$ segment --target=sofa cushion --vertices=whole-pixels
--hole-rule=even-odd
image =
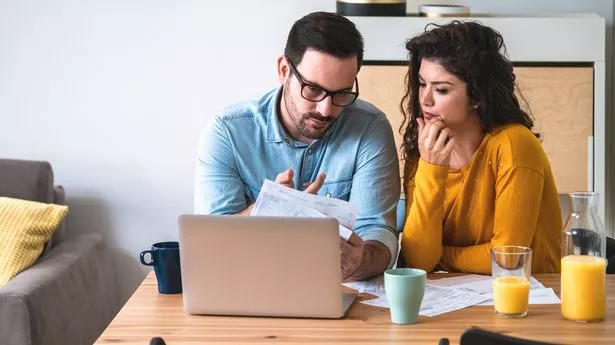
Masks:
[[[10,159],[0,159],[0,196],[3,196],[47,203],[53,202],[54,192],[53,188],[54,182],[53,172],[50,163],[43,161],[20,160]]]
[[[64,191],[58,186],[54,186],[54,177],[52,168],[50,163],[45,161],[10,159],[0,159],[0,196],[3,196],[34,201],[64,205]],[[45,246],[43,254],[47,253],[55,244],[60,243],[64,236],[64,229],[65,225],[63,223],[55,232]]]
[[[34,264],[42,252],[46,242],[50,239],[54,231],[64,219],[68,213],[68,207],[59,205],[42,203],[33,201],[4,197],[0,197],[0,287],[4,285],[11,279],[21,272]]]

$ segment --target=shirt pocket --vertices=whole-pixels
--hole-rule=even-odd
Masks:
[[[330,197],[347,201],[349,200],[352,184],[352,180],[351,179],[347,180],[338,181],[330,182],[325,182],[321,188],[318,194],[326,197]]]

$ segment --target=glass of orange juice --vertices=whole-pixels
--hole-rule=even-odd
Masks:
[[[532,251],[530,248],[521,246],[497,246],[492,248],[491,253],[491,263],[493,282],[493,296],[496,315],[503,317],[519,318],[527,316],[531,273],[531,267]]]

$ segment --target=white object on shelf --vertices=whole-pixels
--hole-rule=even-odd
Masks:
[[[465,17],[470,15],[470,7],[461,5],[419,5],[419,14],[426,17],[430,18],[443,17],[447,17],[460,16]]]

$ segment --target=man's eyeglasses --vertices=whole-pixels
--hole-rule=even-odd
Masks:
[[[290,67],[293,74],[295,74],[301,86],[301,96],[308,101],[319,102],[331,95],[331,101],[335,106],[345,107],[350,105],[358,98],[359,90],[358,80],[355,77],[356,88],[356,92],[348,91],[332,91],[326,90],[318,86],[305,82],[303,78],[299,73],[291,61],[287,58]]]

